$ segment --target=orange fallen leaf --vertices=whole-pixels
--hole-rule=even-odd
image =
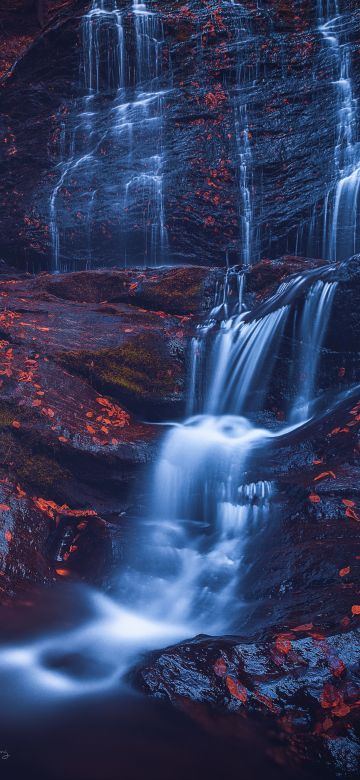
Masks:
[[[294,632],[304,632],[309,631],[313,629],[313,623],[308,623],[292,628],[293,633]]]
[[[8,529],[4,534],[6,541],[11,542],[13,537],[12,534]]]
[[[343,577],[349,574],[351,570],[350,565],[339,570],[339,576],[342,577]]]
[[[247,691],[245,687],[240,683],[235,680],[232,677],[228,676],[226,678],[226,684],[229,691],[232,696],[237,699],[243,703],[247,702]]]
[[[61,443],[66,443],[70,440],[69,439],[63,436],[59,436],[58,439]]]
[[[355,615],[360,615],[360,605],[353,605],[351,609],[352,614]]]
[[[360,518],[359,517],[351,507],[348,507],[346,510],[345,515],[351,519],[355,520],[358,522],[360,522]]]
[[[324,471],[326,472],[322,472],[314,478],[314,481],[318,481],[328,477],[330,476],[334,479],[336,479],[336,476],[334,472],[332,471]]]
[[[56,574],[63,577],[67,577],[71,575],[71,574],[70,570],[62,568],[59,568],[55,570]]]
[[[86,425],[86,428],[89,433],[94,434],[96,432],[94,428],[92,426],[88,425]]]
[[[12,422],[12,426],[17,429],[19,429],[21,427],[21,423],[19,421],[15,420]]]
[[[39,399],[35,399],[32,403],[32,406],[35,407],[40,407],[42,403],[43,402]]]
[[[110,402],[106,399],[101,397],[97,397],[95,401],[101,405],[106,406],[110,405]]]
[[[342,502],[345,506],[349,507],[353,507],[355,506],[355,502],[351,500],[347,499],[342,499]]]
[[[310,494],[309,497],[310,502],[314,503],[318,503],[321,500],[319,495],[315,494]]]
[[[0,511],[8,511],[10,510],[10,506],[6,504],[0,504]]]

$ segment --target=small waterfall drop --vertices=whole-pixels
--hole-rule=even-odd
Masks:
[[[85,623],[67,631],[35,640],[24,646],[10,646],[0,650],[0,667],[6,675],[14,674],[32,703],[34,687],[57,699],[117,688],[120,679],[141,652],[200,633],[217,634],[241,629],[241,607],[245,604],[243,582],[250,567],[249,550],[258,548],[271,520],[277,489],[266,468],[271,444],[304,423],[312,413],[311,402],[315,394],[320,352],[329,320],[336,283],[332,277],[334,268],[324,267],[291,278],[280,286],[267,300],[250,311],[245,308],[244,274],[228,269],[208,321],[199,333],[197,343],[202,355],[194,348],[190,390],[200,412],[172,428],[165,437],[153,475],[151,508],[146,519],[134,528],[134,540],[123,553],[123,561],[116,585],[117,599],[90,591],[87,597],[92,614]],[[274,369],[274,358],[280,349],[288,324],[295,335],[292,357],[297,375],[307,369],[307,377],[299,384],[286,422],[269,425],[259,424],[259,415],[265,408],[264,400]],[[85,671],[79,680],[76,670],[79,656]],[[208,385],[208,393],[198,393],[196,388]]]
[[[156,265],[166,260],[167,240],[164,198],[164,99],[166,92],[166,79],[163,66],[164,41],[162,27],[158,14],[150,8],[152,3],[135,0],[128,11],[120,10],[117,0],[93,0],[91,8],[83,18],[81,27],[82,47],[81,80],[84,96],[64,107],[59,145],[60,161],[57,166],[57,180],[50,196],[50,228],[53,264],[53,270],[58,271],[92,267],[101,263],[101,247],[105,245],[118,265],[136,264]]]
[[[134,580],[132,566],[123,588],[124,595],[132,587],[135,611],[147,601],[147,614],[156,621],[165,612],[172,623],[196,624],[196,630],[211,633],[233,630],[231,603],[235,599],[241,605],[243,580],[247,568],[245,550],[252,538],[260,543],[261,535],[271,517],[271,508],[276,488],[262,473],[271,441],[304,423],[311,417],[322,344],[327,330],[336,284],[331,278],[334,268],[326,267],[295,276],[285,283],[263,304],[251,311],[244,311],[243,296],[244,276],[229,269],[224,280],[223,299],[219,296],[208,321],[193,341],[189,409],[200,412],[173,428],[165,439],[160,459],[155,471],[152,516],[155,557],[144,567],[144,560]],[[256,415],[262,412],[287,324],[296,329],[290,372],[295,370],[297,392],[292,402],[287,423],[270,427],[259,426]],[[240,293],[231,313],[228,291],[235,278]],[[219,312],[223,312],[224,318],[214,333]]]
[[[248,101],[249,93],[254,82],[252,70],[246,58],[247,47],[248,41],[252,40],[250,19],[248,11],[234,2],[232,2],[234,14],[234,24],[236,31],[236,93],[234,109],[236,153],[238,171],[240,240],[239,262],[246,269],[254,261],[256,251],[254,229],[253,176],[253,156],[251,142],[252,136],[249,123]]]

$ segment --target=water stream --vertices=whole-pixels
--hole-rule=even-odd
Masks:
[[[251,195],[251,153],[246,98],[241,92],[244,84],[241,64],[237,77],[240,96],[236,111],[240,196],[243,218],[241,271],[228,268],[207,321],[202,324],[192,342],[186,421],[170,426],[152,475],[148,513],[134,529],[135,541],[129,541],[115,587],[117,598],[86,589],[87,617],[74,627],[40,636],[30,642],[4,647],[0,652],[0,670],[17,676],[17,683],[31,699],[34,687],[50,696],[63,698],[113,689],[141,652],[200,633],[221,634],[239,629],[246,562],[245,550],[252,539],[260,546],[263,532],[271,521],[276,485],[267,475],[266,466],[270,445],[308,422],[315,414],[321,353],[336,289],[333,266],[329,265],[292,276],[260,304],[250,306],[246,293],[246,273],[252,256],[254,219]],[[94,0],[82,23],[84,94],[64,121],[59,178],[50,199],[55,271],[67,266],[67,244],[77,240],[67,229],[64,199],[77,189],[84,218],[79,240],[90,264],[93,233],[104,191],[113,193],[114,223],[120,218],[122,258],[141,252],[145,266],[160,261],[166,242],[163,183],[163,38],[160,20],[149,3],[134,1],[127,15],[114,0]],[[357,149],[353,132],[354,102],[351,91],[348,54],[335,33],[338,23],[327,16],[338,12],[330,1],[320,8],[323,40],[341,69],[339,85],[339,128],[333,163],[339,176],[337,207],[332,214],[333,247],[337,245],[340,214],[349,176],[355,173]],[[282,378],[289,388],[289,401],[282,420],[264,415],[266,400],[280,359]],[[129,226],[138,208],[141,213],[138,245]],[[135,52],[132,67],[128,56],[128,29],[132,30]]]
[[[309,224],[300,227],[297,245],[312,256],[318,256],[331,262],[344,260],[357,253],[360,247],[359,208],[360,166],[360,145],[358,133],[358,101],[355,96],[352,75],[352,45],[351,38],[352,28],[351,15],[341,12],[341,0],[317,0],[317,23],[322,42],[321,59],[323,68],[329,68],[332,75],[332,86],[334,91],[336,126],[335,130],[331,181],[321,212],[316,204]]]
[[[272,441],[281,439],[312,417],[321,348],[326,331],[336,286],[331,265],[292,277],[264,302],[249,311],[244,304],[244,274],[229,270],[224,280],[222,305],[219,300],[193,343],[189,406],[192,415],[182,424],[173,425],[166,436],[153,474],[148,516],[141,523],[140,541],[129,542],[115,587],[117,599],[89,590],[87,597],[91,615],[84,623],[60,634],[41,637],[29,645],[5,648],[0,651],[0,669],[15,670],[23,690],[42,687],[49,696],[63,697],[113,689],[140,652],[200,633],[217,634],[238,630],[243,598],[242,585],[245,571],[244,550],[251,539],[261,545],[262,532],[271,520],[272,502],[277,486],[269,480],[264,469]],[[295,375],[295,392],[284,423],[259,424],[268,386],[273,377],[275,359],[281,350],[287,326],[291,326],[293,337],[290,373]],[[60,661],[69,656],[76,659],[75,664]],[[202,360],[198,361],[197,348],[202,351]],[[231,295],[235,280],[237,296]],[[82,670],[78,676],[79,656]]]
[[[121,265],[133,264],[156,265],[163,261],[167,240],[164,199],[164,100],[166,92],[166,80],[163,67],[163,30],[158,16],[151,8],[151,2],[134,1],[128,11],[120,9],[117,0],[94,0],[90,9],[83,19],[81,27],[82,45],[81,80],[83,96],[64,108],[61,125],[56,183],[50,195],[50,224],[53,270],[58,271],[92,267],[102,260],[94,255],[93,246],[109,245],[114,261]]]

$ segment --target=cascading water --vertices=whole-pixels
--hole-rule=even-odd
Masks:
[[[64,696],[113,687],[140,651],[202,632],[219,633],[239,629],[240,606],[244,599],[243,583],[248,564],[246,554],[251,539],[260,545],[262,533],[270,521],[276,488],[265,469],[270,444],[311,418],[321,351],[336,288],[331,266],[291,277],[264,303],[249,311],[245,304],[246,269],[253,255],[254,218],[251,197],[251,153],[246,101],[242,92],[242,65],[238,71],[239,103],[236,108],[240,194],[243,216],[241,273],[229,268],[208,320],[193,341],[187,420],[167,433],[153,478],[151,511],[133,545],[129,546],[117,584],[118,602],[97,593],[88,594],[94,615],[81,627],[21,648],[11,647],[0,652],[2,668],[22,668],[26,679]],[[147,4],[134,0],[131,12],[136,46],[134,86],[129,99],[126,21],[116,2],[94,2],[83,23],[85,97],[77,107],[75,128],[64,122],[62,173],[52,195],[52,231],[57,268],[64,257],[58,219],[60,195],[73,184],[73,176],[80,176],[77,185],[87,204],[86,226],[90,263],[94,212],[101,196],[98,181],[113,189],[117,215],[121,203],[129,220],[141,192],[150,205],[141,232],[153,261],[165,244],[161,139],[163,89],[159,89],[162,71],[162,38],[160,22]],[[289,380],[297,388],[289,408],[287,421],[281,426],[275,419],[266,427],[259,422],[279,354],[289,326],[294,338]],[[82,656],[90,672],[79,681],[71,672],[62,672],[61,656],[63,652]],[[111,143],[111,158],[121,160],[124,175],[118,189],[114,186],[114,168],[107,165],[106,143]],[[344,154],[340,143],[339,172]],[[141,144],[141,158],[134,154]],[[95,677],[91,673],[95,663],[98,671]],[[122,228],[126,248],[126,227]],[[104,39],[113,45],[104,48]]]
[[[276,485],[270,481],[265,468],[270,444],[298,427],[312,414],[310,403],[315,392],[319,355],[314,358],[314,349],[321,350],[336,284],[332,279],[333,267],[324,267],[293,277],[281,286],[268,300],[251,311],[246,311],[244,301],[244,275],[229,270],[225,278],[222,301],[220,294],[198,341],[204,345],[202,360],[198,360],[194,349],[191,391],[200,413],[173,427],[165,439],[153,479],[151,510],[141,529],[135,529],[135,541],[124,554],[122,570],[117,583],[118,603],[102,594],[88,594],[93,615],[84,625],[59,635],[47,637],[24,647],[9,647],[0,651],[0,667],[22,669],[21,686],[41,686],[57,697],[110,689],[134,661],[138,652],[199,633],[222,633],[240,629],[243,599],[243,583],[248,564],[246,555],[249,543],[261,544],[261,536],[270,521]],[[281,347],[284,330],[291,320],[295,323],[294,353],[295,371],[308,373],[292,403],[288,422],[280,426],[275,419],[270,427],[259,426],[257,415],[264,407],[264,397],[273,372],[273,360]],[[84,670],[79,680],[69,661],[62,663],[63,654],[74,658],[83,657]],[[235,278],[237,286],[235,300],[232,293]],[[208,392],[198,393],[208,382]]]
[[[336,126],[333,159],[332,182],[327,192],[321,213],[316,204],[310,224],[300,227],[297,245],[297,251],[307,245],[305,250],[313,256],[319,256],[332,262],[346,259],[357,253],[360,247],[359,204],[360,172],[360,143],[358,135],[358,101],[355,97],[352,79],[352,49],[351,40],[352,24],[350,15],[342,14],[339,0],[317,0],[317,22],[322,41],[322,58],[333,74],[333,87],[336,92]]]
[[[248,92],[254,82],[251,70],[244,54],[247,50],[246,44],[251,38],[251,32],[248,14],[247,10],[233,2],[235,20],[234,24],[237,31],[236,50],[236,74],[237,88],[234,108],[235,126],[236,150],[238,169],[239,193],[239,218],[241,233],[239,260],[241,265],[246,268],[255,260],[254,220],[252,191],[253,187],[253,161],[252,150],[250,141],[251,137],[248,114]]]
[[[156,265],[164,261],[167,244],[164,199],[164,111],[163,36],[161,22],[148,3],[135,0],[128,13],[119,9],[117,0],[95,0],[82,22],[82,58],[81,73],[84,97],[74,102],[70,110],[66,107],[61,127],[59,175],[50,197],[50,228],[52,245],[53,267],[55,271],[100,265],[102,244],[110,244],[115,263],[123,265],[141,262],[147,265]],[[134,39],[134,62],[129,53]]]

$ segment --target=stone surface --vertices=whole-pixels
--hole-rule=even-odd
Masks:
[[[175,417],[183,412],[187,349],[189,339],[207,304],[214,296],[218,271],[194,268],[168,270],[96,272],[62,276],[21,276],[3,264],[0,279],[0,435],[1,471],[9,497],[4,503],[4,533],[10,529],[12,534],[2,550],[1,569],[8,577],[8,594],[26,581],[51,580],[56,569],[65,578],[73,567],[78,574],[96,579],[107,560],[106,519],[118,518],[121,510],[135,501],[141,506],[141,471],[155,456],[161,428],[149,424],[151,419]],[[26,540],[33,530],[34,536],[29,549]]]
[[[231,262],[238,262],[243,242],[239,196],[239,171],[242,136],[235,130],[240,81],[242,95],[246,94],[251,156],[248,173],[253,210],[252,262],[263,256],[275,257],[284,252],[295,252],[297,229],[311,218],[314,206],[321,213],[324,197],[331,183],[337,110],[330,59],[323,56],[321,36],[316,26],[315,4],[309,0],[267,0],[236,3],[171,0],[154,1],[152,6],[159,15],[164,31],[163,67],[165,92],[164,165],[165,219],[169,242],[166,260],[221,265],[228,250]],[[2,252],[6,258],[25,268],[49,268],[50,259],[50,198],[58,177],[56,166],[60,160],[60,131],[74,101],[81,96],[79,69],[81,57],[80,21],[90,2],[75,0],[61,3],[50,1],[49,25],[40,33],[32,16],[24,17],[23,28],[9,29],[9,14],[0,10],[3,27],[3,56],[5,68],[17,63],[2,85],[1,120],[1,139],[4,152],[0,198],[1,205],[0,226]],[[114,204],[105,199],[95,205],[92,253],[94,265],[123,265],[125,259],[112,215]],[[71,237],[72,256],[68,261],[75,266],[83,264],[84,248],[77,243],[87,212],[76,183],[63,188],[63,220]],[[360,37],[360,19],[356,0],[340,0],[341,12],[348,14],[354,95],[359,93],[360,70],[357,54]],[[119,162],[115,156],[109,160],[114,186],[118,180]],[[141,213],[133,213],[129,229],[136,237]],[[128,30],[130,23],[130,1],[120,3]],[[111,139],[104,143],[103,156],[111,155]],[[133,68],[132,49],[129,45],[129,68]],[[308,250],[304,244],[297,249],[304,254]]]

